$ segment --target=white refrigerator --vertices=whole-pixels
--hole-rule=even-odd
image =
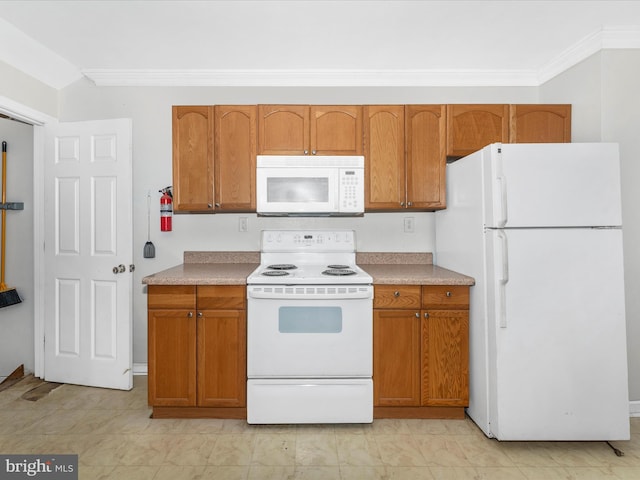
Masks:
[[[617,144],[581,143],[573,144],[492,144],[473,154],[447,165],[447,209],[436,213],[435,264],[475,277],[470,299],[470,398],[467,413],[486,435],[501,440],[624,440],[630,438],[621,212],[619,155]]]

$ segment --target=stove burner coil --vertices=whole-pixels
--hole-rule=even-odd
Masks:
[[[273,277],[282,276],[286,276],[290,273],[284,270],[268,270],[261,273],[263,274],[261,275]]]
[[[348,265],[338,264],[332,264],[327,266],[328,269],[340,269],[338,270],[346,269],[350,269]]]
[[[297,269],[297,266],[293,264],[274,264],[272,265],[268,265],[267,267],[268,269],[277,270],[290,270]]]
[[[327,270],[325,270],[321,273],[325,275],[340,276],[342,276],[353,275],[357,273],[353,270],[349,269],[335,268],[331,268]]]

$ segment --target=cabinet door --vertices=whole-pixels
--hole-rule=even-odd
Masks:
[[[445,190],[446,144],[446,118],[445,105],[406,105],[405,110],[406,150],[407,208],[424,209],[437,209],[444,208],[446,204]]]
[[[567,143],[571,141],[571,105],[510,105],[510,143]]]
[[[213,155],[213,140],[214,110],[212,106],[173,106],[172,111],[173,157],[173,207],[175,212],[203,212],[212,211],[214,202],[213,179],[214,172]]]
[[[148,400],[150,406],[196,406],[196,319],[192,310],[148,309]]]
[[[363,155],[362,106],[351,105],[353,106],[310,106],[310,144],[311,154],[324,155]]]
[[[373,366],[374,406],[420,406],[420,323],[419,312],[412,310],[384,310],[374,309],[374,325]]]
[[[387,106],[377,105],[364,107],[364,137],[365,159],[365,210],[399,210],[405,206],[405,172],[404,105],[393,105]]]
[[[198,343],[197,347],[198,377],[198,405],[210,407],[243,407],[246,403],[246,314],[244,310],[205,310],[198,313],[197,332]]]
[[[422,404],[428,406],[468,406],[469,344],[469,317],[468,310],[430,310],[422,315]]]
[[[220,211],[232,211],[255,212],[256,208],[255,188],[256,180],[256,134],[257,106],[215,106],[215,208]]]
[[[303,155],[308,153],[309,147],[309,106],[303,105],[259,105],[258,110],[258,126],[259,130],[258,153],[265,155]]]
[[[509,123],[509,106],[500,104],[490,105],[477,104],[471,105],[456,104],[447,106],[447,156],[460,157],[470,154],[492,143],[500,142],[507,143],[509,139],[508,135]]]

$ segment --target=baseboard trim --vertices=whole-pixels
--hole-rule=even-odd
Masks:
[[[146,363],[134,363],[133,366],[133,375],[145,375],[145,377],[148,373],[148,364]]]

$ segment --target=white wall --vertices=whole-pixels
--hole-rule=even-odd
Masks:
[[[640,252],[637,247],[640,243],[640,192],[636,184],[640,176],[640,96],[638,92],[638,79],[640,75],[640,50],[603,50],[565,72],[541,87],[540,102],[561,102],[573,103],[573,141],[598,141],[619,143],[621,162],[623,232],[625,267],[625,279],[630,399],[636,403],[640,402],[640,351],[637,347],[640,342]]]
[[[34,363],[34,322],[33,241],[34,237],[33,192],[33,127],[11,120],[0,118],[0,141],[7,141],[7,189],[6,196],[7,202],[24,202],[24,210],[6,211],[6,259],[5,280],[8,286],[16,289],[23,302],[0,309],[0,382],[23,363],[26,371],[33,371]]]
[[[640,50],[615,51],[606,49],[602,54],[602,76],[603,80],[602,99],[602,140],[606,142],[616,142],[620,144],[622,188],[622,207],[625,268],[625,282],[630,390],[630,399],[640,400],[640,313],[640,248],[640,191],[637,184],[640,179],[640,97],[638,93],[638,78],[640,78]]]
[[[31,108],[38,112],[43,113],[52,117],[57,117],[58,109],[58,91],[5,63],[0,60],[0,96],[10,97],[12,101],[17,102],[21,105]]]
[[[362,251],[433,251],[433,215],[429,213],[370,214],[354,219],[268,219],[249,215],[249,232],[238,233],[238,214],[175,215],[174,232],[159,233],[158,189],[171,183],[171,105],[187,104],[332,103],[340,104],[431,103],[571,103],[573,107],[572,141],[617,141],[621,143],[623,178],[623,208],[631,399],[640,399],[640,354],[633,346],[640,343],[640,299],[636,294],[640,280],[640,259],[634,248],[640,235],[639,202],[632,183],[638,176],[640,143],[637,139],[639,101],[634,84],[640,71],[638,50],[602,51],[538,88],[208,88],[202,87],[180,88],[99,88],[87,81],[80,81],[59,93],[59,116],[62,121],[73,121],[127,117],[133,119],[134,138],[133,191],[134,225],[134,262],[137,268],[134,278],[134,363],[146,363],[146,296],[140,279],[144,276],[182,262],[183,250],[258,250],[259,230],[266,228],[355,228],[358,234],[358,248]],[[0,64],[0,72],[8,72],[10,80],[0,80],[4,95],[50,115],[55,114],[58,95],[30,82],[22,82],[22,77],[5,65]],[[28,334],[22,330],[13,344],[29,359],[19,361],[28,367],[33,364],[32,306],[26,301],[18,307],[28,309],[27,320],[10,324],[30,329]],[[152,240],[156,246],[156,259],[142,259],[142,251],[146,238],[146,194],[152,193]],[[19,280],[20,295],[32,297],[32,254],[28,245],[26,262],[31,264],[19,274],[28,276],[24,281],[8,275],[14,283]],[[25,211],[18,214],[27,217],[33,194],[30,182],[20,199],[25,201]],[[409,215],[415,218],[416,233],[403,233],[403,218]],[[5,332],[6,311],[0,310],[0,328]],[[27,176],[32,176],[32,165],[28,161],[24,171]]]
[[[355,228],[360,251],[402,251],[433,252],[434,236],[433,213],[392,214],[376,213],[350,219],[289,219],[258,218],[254,215],[221,214],[213,215],[174,215],[173,232],[159,232],[159,188],[172,184],[171,169],[171,106],[194,104],[246,104],[285,103],[328,104],[478,103],[536,103],[538,91],[534,88],[238,88],[207,88],[201,87],[179,88],[96,87],[88,81],[81,81],[61,91],[60,121],[74,121],[126,117],[133,119],[133,174],[134,262],[136,266],[134,277],[134,363],[146,363],[147,354],[146,295],[141,280],[144,276],[181,263],[184,250],[259,250],[259,231],[265,228]],[[151,239],[156,247],[156,259],[144,259],[142,255],[147,236],[146,195],[152,193]],[[415,218],[415,233],[403,233],[403,218],[409,215]],[[249,232],[238,232],[238,216],[248,216]]]

